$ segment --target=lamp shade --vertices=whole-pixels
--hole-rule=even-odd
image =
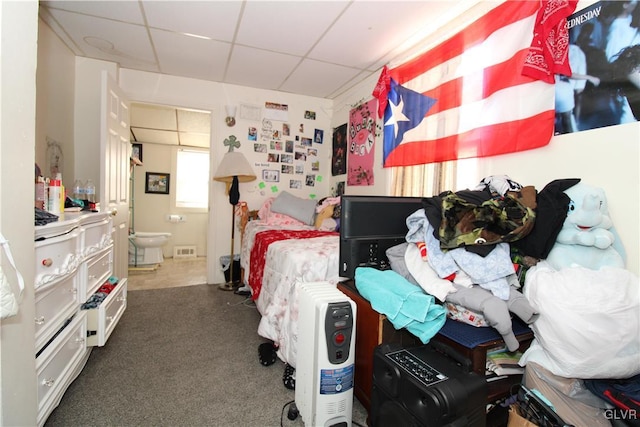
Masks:
[[[230,151],[225,153],[213,179],[217,181],[231,183],[234,176],[237,176],[239,182],[247,182],[255,180],[256,177],[250,164],[241,152],[234,151]]]

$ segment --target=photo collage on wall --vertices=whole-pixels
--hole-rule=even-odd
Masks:
[[[261,187],[266,188],[271,188],[272,193],[278,191],[280,183],[289,189],[301,189],[305,187],[314,187],[316,183],[321,181],[320,164],[317,145],[324,143],[324,130],[316,128],[309,122],[315,120],[316,112],[306,110],[296,128],[289,123],[288,105],[266,102],[261,123],[255,126],[249,126],[247,130],[247,137],[253,144],[255,153],[265,153],[264,162],[256,165],[263,170],[257,178],[262,180]]]

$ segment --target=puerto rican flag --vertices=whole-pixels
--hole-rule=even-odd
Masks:
[[[381,79],[373,94],[380,101],[385,100],[383,123],[384,167],[405,166],[476,157],[484,157],[532,149],[547,145],[553,135],[554,123],[554,84],[523,75],[523,67],[532,43],[537,15],[542,2],[537,1],[507,1],[494,8],[459,33],[418,57],[389,70],[383,69]]]

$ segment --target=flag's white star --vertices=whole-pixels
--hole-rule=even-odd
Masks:
[[[405,116],[403,112],[404,103],[402,97],[400,97],[400,101],[397,106],[390,102],[389,102],[392,112],[390,117],[383,126],[392,125],[394,129],[394,139],[397,138],[398,130],[398,122],[405,121],[410,121],[410,119]]]

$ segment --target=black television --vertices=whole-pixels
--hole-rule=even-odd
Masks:
[[[339,259],[339,275],[344,278],[354,279],[356,267],[371,267],[383,270],[390,268],[386,252],[388,248],[404,242],[408,229],[406,223],[406,218],[422,207],[422,197],[367,196],[353,195],[342,195],[341,201]]]

